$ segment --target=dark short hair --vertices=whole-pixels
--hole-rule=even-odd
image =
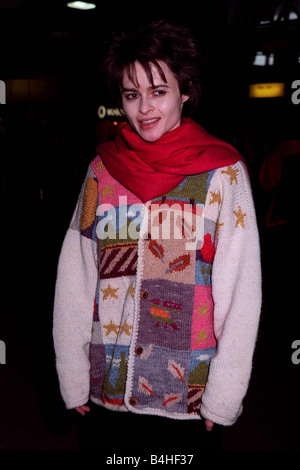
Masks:
[[[181,94],[188,95],[189,99],[184,105],[184,114],[191,114],[197,106],[201,92],[202,59],[197,42],[192,36],[188,28],[170,23],[164,20],[157,20],[132,33],[124,32],[114,33],[109,43],[106,59],[103,64],[103,69],[106,73],[108,82],[114,98],[121,98],[120,90],[125,72],[134,84],[136,80],[133,64],[138,61],[143,67],[151,84],[153,85],[153,79],[150,65],[153,64],[157,69],[163,81],[167,81],[165,75],[158,61],[164,61],[177,79]]]

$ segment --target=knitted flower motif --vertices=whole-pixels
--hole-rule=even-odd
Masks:
[[[212,263],[214,258],[215,252],[215,243],[212,241],[211,236],[208,232],[204,237],[204,242],[202,248],[200,249],[201,261],[203,261],[207,263]]]

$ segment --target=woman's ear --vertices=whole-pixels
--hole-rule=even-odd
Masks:
[[[190,96],[186,94],[182,94],[182,104],[188,100],[189,100]],[[190,80],[188,84],[189,90],[191,90],[192,86],[192,81]]]

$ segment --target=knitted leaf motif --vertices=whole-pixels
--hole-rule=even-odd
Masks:
[[[182,399],[182,393],[173,393],[169,394],[165,394],[164,397],[164,401],[162,405],[162,406],[167,407],[175,405],[175,404],[180,402]]]
[[[184,270],[186,267],[190,265],[190,254],[185,254],[187,255],[182,255],[178,257],[169,263],[169,268],[166,272],[167,274],[171,272],[176,271],[176,272]]]
[[[180,382],[184,382],[183,376],[184,374],[184,368],[178,363],[172,360],[169,360],[168,365],[168,371],[176,378],[178,378],[182,381]]]
[[[167,328],[169,324],[174,331],[178,331],[180,329],[172,318],[167,311],[167,310],[162,309],[155,306],[150,307],[150,313],[157,322],[156,323],[156,327],[160,327],[159,326],[161,322],[164,326],[164,328]]]
[[[146,380],[146,378],[140,376],[139,379],[139,384],[138,391],[148,396],[156,396],[152,389],[152,385]]]
[[[161,321],[165,321],[172,320],[170,316],[167,312],[166,310],[154,306],[150,308],[150,312],[152,316]]]
[[[182,217],[177,217],[176,224],[176,226],[180,229],[181,233],[181,236],[186,239],[193,240],[194,236],[194,227],[185,220],[186,219]]]
[[[148,244],[149,249],[154,256],[160,259],[161,259],[162,262],[164,262],[163,256],[164,258],[164,252],[163,248],[158,242],[154,240],[150,240],[149,245]]]

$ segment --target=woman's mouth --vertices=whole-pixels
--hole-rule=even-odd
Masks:
[[[143,129],[149,129],[154,127],[160,119],[161,118],[153,118],[151,119],[139,120],[138,122],[140,127]]]

